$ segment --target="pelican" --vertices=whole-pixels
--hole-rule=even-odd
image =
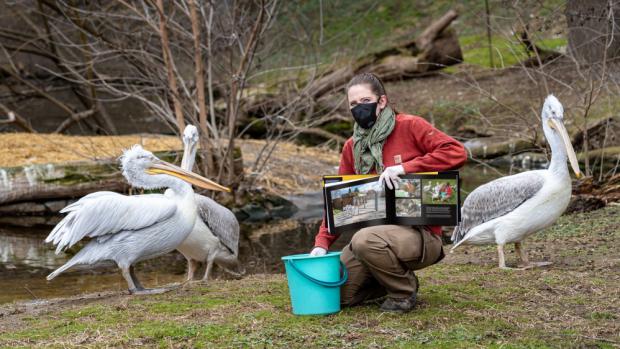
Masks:
[[[497,179],[481,186],[469,194],[462,207],[462,220],[453,232],[452,239],[455,244],[452,250],[463,244],[497,244],[497,249],[500,269],[508,269],[505,263],[504,248],[506,244],[513,243],[522,263],[521,269],[552,264],[548,262],[530,262],[521,242],[528,236],[553,224],[565,210],[569,203],[571,195],[571,180],[567,165],[567,157],[577,178],[581,175],[576,156],[563,122],[563,106],[555,96],[549,95],[545,100],[542,111],[542,124],[544,133],[552,153],[549,169],[529,171]]]
[[[241,275],[232,271],[228,267],[239,268],[238,261],[239,224],[234,214],[229,210],[206,196],[194,194],[198,212],[193,230],[177,249],[184,255],[188,263],[187,281],[191,281],[199,262],[207,263],[202,281],[207,282],[214,263],[218,265],[233,275]],[[197,128],[192,125],[187,125],[183,136],[184,150],[181,167],[187,171],[192,171],[195,159],[199,137]]]
[[[136,187],[147,189],[170,188],[168,195],[154,194],[127,196],[112,192],[103,191],[90,194],[63,209],[60,213],[69,213],[66,217],[56,225],[45,241],[50,242],[57,246],[56,253],[72,246],[79,241],[86,237],[92,238],[73,258],[48,276],[46,280],[51,280],[63,272],[73,267],[113,262],[119,267],[131,293],[138,294],[159,293],[163,290],[145,290],[135,275],[133,265],[138,262],[165,254],[174,250],[190,234],[197,216],[197,209],[191,184],[207,189],[229,191],[229,189],[214,182],[159,159],[137,144],[122,153],[120,160],[123,174],[129,183]]]

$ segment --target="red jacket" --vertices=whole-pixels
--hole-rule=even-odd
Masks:
[[[384,143],[383,152],[383,165],[387,167],[402,164],[406,173],[444,171],[458,168],[464,164],[467,158],[467,154],[462,144],[435,128],[422,117],[403,114],[397,114],[395,127]],[[355,174],[353,151],[353,139],[349,138],[345,143],[342,150],[338,174],[344,175]],[[315,246],[327,249],[339,236],[329,234],[324,219],[315,240]],[[433,233],[441,235],[441,226],[432,226],[430,228]],[[376,173],[373,168],[372,173]]]

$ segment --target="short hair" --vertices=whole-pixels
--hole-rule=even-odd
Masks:
[[[384,86],[380,79],[375,74],[369,73],[361,73],[354,76],[349,82],[346,87],[346,92],[353,86],[363,84],[367,84],[370,86],[371,90],[378,98],[386,94]]]

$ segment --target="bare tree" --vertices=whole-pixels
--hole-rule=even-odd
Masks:
[[[242,171],[235,171],[234,153],[238,117],[248,74],[253,70],[255,53],[276,14],[277,0],[244,1],[152,0],[99,3],[64,1],[38,0],[6,6],[28,24],[29,34],[17,33],[8,28],[0,28],[1,47],[9,64],[2,66],[2,71],[19,82],[28,91],[15,91],[19,94],[34,93],[48,100],[68,114],[67,121],[58,126],[57,132],[65,131],[71,124],[97,116],[105,120],[99,123],[110,133],[116,132],[101,106],[106,102],[125,100],[138,100],[155,116],[167,123],[173,132],[181,133],[186,123],[199,125],[202,135],[203,171],[231,185],[241,181]],[[16,58],[21,53],[35,54],[45,61],[37,66],[37,74],[44,75],[51,79],[68,83],[83,102],[85,110],[81,110],[49,93],[43,82],[26,78],[19,69]]]

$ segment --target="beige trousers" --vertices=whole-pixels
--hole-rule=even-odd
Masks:
[[[417,292],[418,284],[414,271],[436,263],[444,257],[441,238],[424,227],[415,227],[392,225],[381,225],[362,229],[354,234],[350,243],[345,246],[341,255],[341,260],[348,270],[349,276],[347,281],[341,288],[341,303],[345,306],[349,306],[386,295],[395,298],[406,298]]]

